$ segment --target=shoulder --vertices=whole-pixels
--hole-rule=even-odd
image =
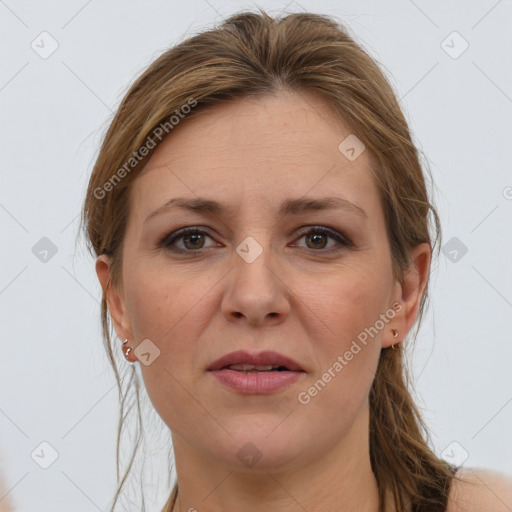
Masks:
[[[454,479],[452,485],[449,496],[446,512],[480,512],[485,510],[487,512],[508,512],[512,510],[512,477],[503,473],[479,468],[460,468],[457,473],[456,476],[464,480],[463,482]]]

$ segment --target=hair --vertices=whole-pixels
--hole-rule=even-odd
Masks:
[[[439,217],[429,198],[418,150],[412,141],[408,126],[392,88],[377,64],[349,33],[348,29],[331,17],[310,13],[294,13],[275,19],[259,8],[259,12],[243,12],[230,16],[217,27],[192,36],[164,52],[143,71],[125,95],[105,135],[88,186],[81,218],[89,249],[93,255],[107,254],[111,261],[109,284],[122,289],[121,274],[123,243],[130,204],[131,185],[146,164],[155,148],[175,127],[174,118],[183,123],[207,107],[211,108],[242,97],[270,95],[282,90],[315,93],[328,103],[365,145],[374,162],[372,168],[384,210],[394,278],[403,283],[404,273],[410,266],[410,250],[421,243],[428,242],[433,253],[441,238]],[[397,511],[433,512],[445,510],[452,480],[459,479],[456,468],[434,454],[426,426],[414,401],[404,350],[381,349],[378,366],[369,396],[370,417],[369,442],[371,464],[379,489],[380,512],[385,510],[387,496],[391,496]],[[117,451],[118,488],[112,506],[113,510],[131,467],[138,445],[119,484],[119,442],[125,418],[125,398],[113,348],[107,300],[103,292],[101,314],[104,344],[118,384],[121,408],[118,428]],[[428,278],[420,301],[415,340],[421,324],[428,295]],[[134,368],[130,366],[129,387],[135,387],[138,402],[140,383]],[[177,490],[176,486],[163,511],[171,511]]]

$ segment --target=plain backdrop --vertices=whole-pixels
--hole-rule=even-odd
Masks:
[[[93,260],[76,240],[81,205],[102,132],[134,77],[166,48],[242,9],[260,6],[270,13],[308,11],[336,16],[382,66],[398,95],[416,142],[428,161],[436,186],[434,200],[442,220],[443,248],[431,282],[431,303],[411,357],[418,399],[431,433],[434,450],[445,459],[472,467],[489,467],[512,475],[512,335],[512,168],[512,31],[512,1],[303,0],[299,2],[203,0],[176,1],[78,0],[56,1],[0,0],[0,141],[1,161],[0,214],[1,237],[0,294],[0,474],[4,491],[18,512],[38,512],[107,510],[115,485],[115,436],[119,401],[101,341],[99,314],[100,291]],[[163,497],[152,488],[148,511],[161,509]],[[159,449],[152,454],[156,474],[162,471],[165,454]]]

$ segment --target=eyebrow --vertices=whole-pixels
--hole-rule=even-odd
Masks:
[[[283,201],[279,210],[279,216],[294,215],[298,215],[304,212],[311,211],[317,211],[337,209],[342,209],[357,215],[365,219],[369,218],[362,208],[351,202],[345,199],[337,197],[324,197],[322,198],[309,198],[290,199]],[[224,214],[229,214],[232,210],[228,208],[216,201],[205,198],[191,198],[177,197],[169,200],[146,217],[144,224],[157,215],[175,208],[180,208],[189,211],[212,215],[221,216]]]

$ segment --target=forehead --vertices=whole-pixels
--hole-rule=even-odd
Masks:
[[[133,185],[132,195],[137,217],[145,217],[153,210],[174,196],[209,197],[237,209],[244,206],[249,209],[260,210],[264,207],[278,208],[284,199],[302,197],[339,196],[360,206],[370,213],[380,206],[371,166],[372,162],[368,151],[364,151],[354,160],[348,159],[338,146],[352,134],[350,128],[322,98],[310,93],[295,93],[284,91],[268,96],[239,99],[200,111],[193,117],[182,122],[156,149],[146,166]]]

